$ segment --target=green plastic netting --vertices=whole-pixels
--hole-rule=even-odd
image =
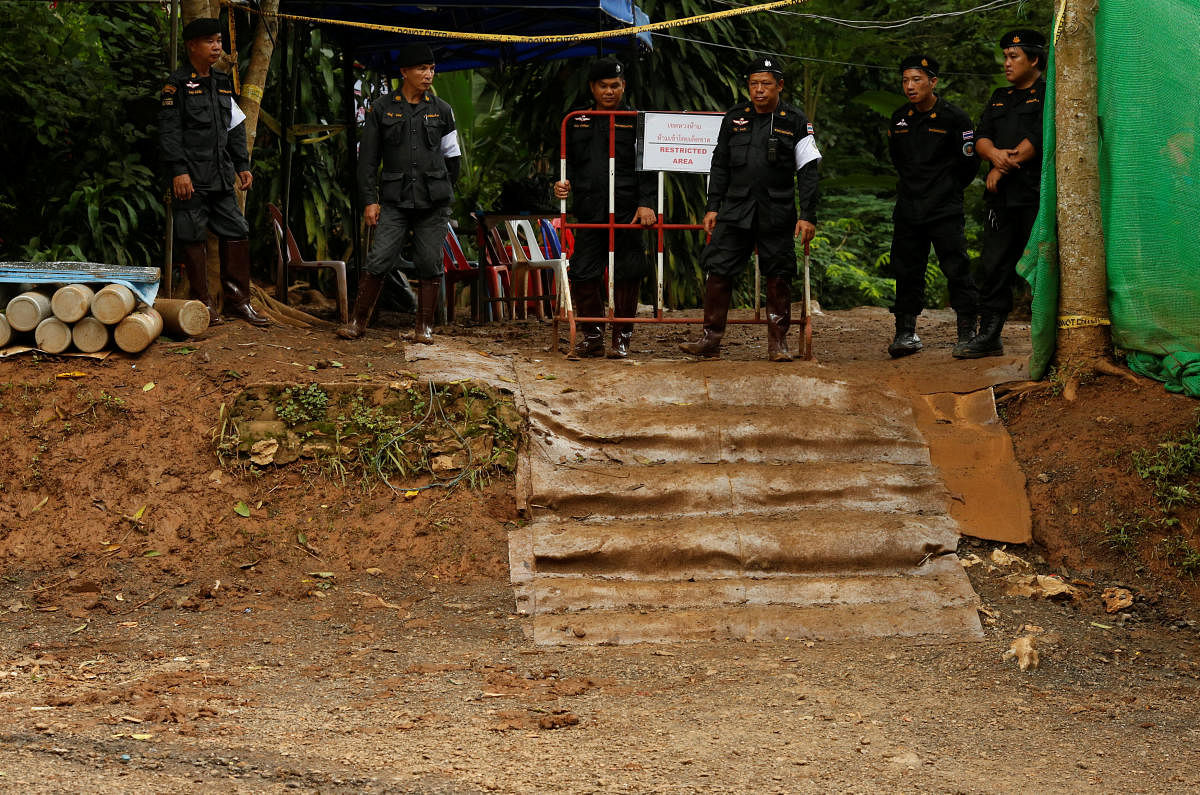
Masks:
[[[1052,44],[1047,58],[1045,109],[1043,128],[1043,162],[1041,178],[1039,211],[1024,254],[1017,267],[1018,273],[1029,282],[1032,290],[1031,315],[1032,350],[1029,365],[1031,379],[1039,380],[1044,376],[1053,357],[1055,348],[1058,304],[1059,274],[1056,209],[1057,200],[1056,162],[1055,158],[1056,134],[1054,115],[1056,91],[1054,75],[1054,52]]]
[[[1114,344],[1127,353],[1127,363],[1134,371],[1166,382],[1169,389],[1200,397],[1200,242],[1200,162],[1196,139],[1200,125],[1200,94],[1193,72],[1200,40],[1200,3],[1196,0],[1105,0],[1100,6],[1096,27],[1101,142],[1100,162],[1102,210],[1108,277],[1108,291]],[[1057,320],[1058,274],[1055,208],[1053,81],[1054,50],[1049,56],[1041,210],[1019,271],[1033,286],[1033,354],[1029,365],[1032,377],[1042,378],[1053,355]]]

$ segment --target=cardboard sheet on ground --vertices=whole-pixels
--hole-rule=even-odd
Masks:
[[[44,355],[77,358],[87,358],[97,360],[103,360],[113,353],[111,350],[100,351],[95,353],[71,352],[67,352],[52,354],[32,346],[20,345],[11,345],[0,350],[0,359],[3,359],[27,353],[34,352],[42,353]]]
[[[1029,543],[1032,539],[1031,512],[1026,492],[1026,478],[1016,462],[1011,438],[997,415],[993,389],[988,388],[964,394],[945,392],[921,396],[913,401],[918,426],[928,443],[932,462],[941,472],[943,480],[951,493],[950,514],[957,522],[962,533],[973,537],[1009,543]]]

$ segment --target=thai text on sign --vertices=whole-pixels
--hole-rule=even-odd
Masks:
[[[642,114],[642,137],[640,170],[653,171],[708,173],[723,117],[719,114],[705,114],[646,112]]]

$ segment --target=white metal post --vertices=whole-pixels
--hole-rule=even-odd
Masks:
[[[664,304],[664,262],[665,234],[660,230],[656,230],[662,242],[657,245],[656,277],[657,281],[656,304],[656,316],[660,318],[663,316]],[[662,223],[664,199],[664,173],[660,170],[657,174],[657,214],[659,223]]]

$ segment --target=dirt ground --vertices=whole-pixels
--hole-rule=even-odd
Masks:
[[[967,569],[983,603],[983,642],[925,646],[899,641],[693,644],[559,649],[532,646],[507,581],[507,529],[517,523],[511,476],[496,474],[482,490],[424,491],[414,499],[303,463],[256,475],[220,467],[212,442],[220,404],[254,382],[387,381],[408,373],[423,350],[403,347],[387,316],[366,340],[347,344],[322,331],[224,325],[197,341],[159,344],[140,357],[113,356],[104,361],[24,357],[0,362],[0,659],[0,789],[25,792],[224,791],[418,792],[937,791],[1194,791],[1199,758],[1196,587],[1152,554],[1117,556],[1104,543],[1102,527],[1150,505],[1149,489],[1130,470],[1129,455],[1195,424],[1196,401],[1109,378],[1086,384],[1073,405],[1048,392],[1006,402],[1004,415],[1030,486],[1035,545],[1008,549],[1025,563],[993,564],[994,544],[964,539],[959,555],[984,561]],[[886,358],[891,319],[884,310],[860,309],[817,317],[814,341],[820,367],[866,373],[909,393],[961,389],[997,368],[1017,372],[1027,348],[1027,327],[1012,325],[1007,334],[1008,357],[967,364],[951,359],[952,315],[928,312],[920,329],[928,350],[898,363]],[[438,343],[496,356],[549,357],[549,326],[532,323],[456,328]],[[686,360],[673,346],[695,327],[638,327],[629,367],[653,357]],[[1058,574],[1078,591],[1074,598],[1047,600],[1005,595],[1006,575]],[[766,354],[761,327],[733,327],[725,353],[732,366]],[[1041,667],[1024,672],[1000,657],[1015,637],[1036,636]],[[1113,585],[1129,589],[1134,605],[1109,615],[1100,594]]]

